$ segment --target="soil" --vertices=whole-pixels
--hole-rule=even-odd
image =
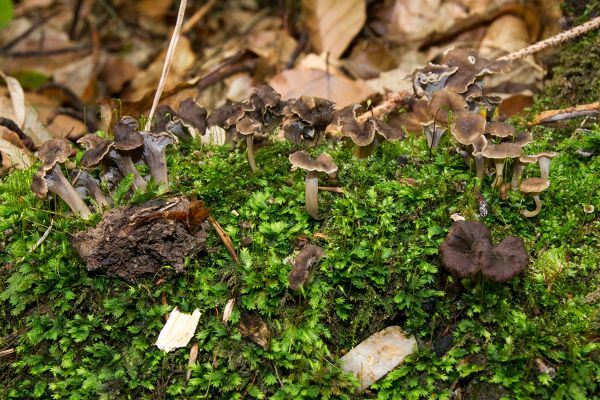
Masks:
[[[204,250],[208,232],[209,223],[204,221],[194,226],[188,226],[185,220],[165,218],[165,215],[185,214],[193,203],[182,197],[164,199],[155,199],[136,206],[116,208],[104,214],[102,221],[96,227],[77,233],[72,240],[74,247],[86,263],[88,271],[114,277],[119,277],[134,283],[138,277],[145,274],[155,274],[166,265],[172,266],[178,274],[183,271],[186,258],[191,257]]]

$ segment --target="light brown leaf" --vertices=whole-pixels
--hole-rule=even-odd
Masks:
[[[333,101],[340,107],[342,107],[365,100],[374,92],[364,81],[360,80],[354,81],[342,76],[328,75],[325,71],[316,69],[291,69],[283,71],[271,79],[270,84],[275,90],[281,94],[284,100],[300,97],[302,95],[321,97]]]
[[[2,167],[5,168],[14,167],[19,169],[23,169],[28,168],[33,164],[33,158],[26,149],[21,148],[6,140],[0,137],[0,152],[2,155]]]
[[[13,113],[15,118],[14,121],[21,129],[25,120],[25,97],[24,92],[18,80],[10,76],[5,75],[1,70],[0,75],[3,78],[7,85],[11,100]]]
[[[302,3],[303,12],[306,18],[306,23],[313,46],[319,52],[329,52],[333,58],[339,58],[346,49],[352,40],[361,30],[366,20],[366,0],[303,0]]]

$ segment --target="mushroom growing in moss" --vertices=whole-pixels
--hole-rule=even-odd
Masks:
[[[246,137],[247,152],[248,162],[253,173],[257,171],[257,167],[255,162],[254,153],[254,135],[260,131],[263,127],[261,123],[252,119],[248,116],[246,116],[236,123],[236,128],[239,133]]]
[[[483,156],[494,161],[496,172],[495,170],[496,176],[492,186],[499,187],[503,181],[503,176],[504,166],[507,158],[516,158],[521,156],[522,146],[514,143],[505,142],[498,144],[489,144],[483,152]]]
[[[321,258],[325,257],[325,252],[318,246],[308,244],[299,252],[294,261],[294,266],[289,275],[288,282],[289,280],[289,287],[293,290],[297,291],[308,281],[311,265],[318,263]]]
[[[36,195],[41,198],[46,197],[48,191],[53,192],[61,198],[68,204],[72,211],[78,214],[84,219],[88,219],[91,214],[89,209],[60,170],[60,164],[66,161],[72,149],[71,145],[66,139],[60,138],[54,138],[43,143],[38,152],[38,156],[43,162],[42,166],[33,177],[31,188]]]
[[[309,214],[316,219],[320,219],[318,203],[318,173],[322,172],[332,176],[337,172],[338,168],[331,156],[326,153],[322,153],[314,160],[306,151],[297,151],[289,156],[289,160],[294,167],[306,170],[307,172],[305,183],[305,206]]]
[[[151,175],[159,185],[163,185],[168,187],[168,176],[166,154],[166,146],[176,143],[174,137],[165,132],[160,133],[146,132],[141,132],[144,140],[143,153],[143,157],[150,170]]]
[[[84,171],[80,170],[74,170],[71,175],[74,188],[80,187],[84,188],[87,193],[93,197],[100,207],[104,208],[109,206],[109,203],[104,193],[101,189],[97,180],[92,177],[91,175]]]
[[[536,207],[533,211],[524,210],[521,212],[523,216],[529,218],[537,216],[541,212],[542,202],[539,196],[540,193],[545,190],[549,187],[550,183],[548,179],[533,177],[522,181],[519,187],[521,192],[525,194],[529,194],[533,196],[536,206]]]
[[[463,221],[459,220],[453,224],[445,240],[440,247],[440,253],[444,267],[455,276],[462,278],[475,276],[479,274],[490,280],[498,282],[508,281],[524,270],[528,263],[528,255],[521,240],[513,236],[509,236],[496,246],[492,246],[490,232],[483,224],[475,221]]]

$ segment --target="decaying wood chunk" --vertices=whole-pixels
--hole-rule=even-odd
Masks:
[[[85,262],[88,271],[122,278],[133,283],[141,274],[155,273],[165,266],[172,266],[178,274],[183,271],[185,259],[194,256],[204,250],[209,224],[206,220],[209,211],[198,201],[191,201],[183,197],[165,198],[154,199],[140,205],[116,208],[105,213],[102,220],[96,227],[77,233],[72,240],[73,245]]]
[[[157,340],[156,345],[158,348],[166,352],[170,352],[175,349],[187,346],[187,345],[195,333],[201,314],[199,310],[196,308],[192,314],[181,313],[176,306],[171,313],[168,320],[161,331]]]

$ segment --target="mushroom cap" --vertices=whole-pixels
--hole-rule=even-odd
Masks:
[[[281,95],[272,88],[271,86],[263,84],[257,88],[255,93],[256,95],[266,107],[270,108],[274,108],[278,106],[281,98]]]
[[[453,67],[446,65],[438,65],[430,62],[425,67],[415,70],[412,75],[412,81],[414,93],[417,98],[421,98],[425,95],[430,98],[434,92],[443,88],[450,76],[457,72],[458,67]]]
[[[458,93],[465,93],[476,80],[488,74],[496,73],[504,71],[510,64],[511,62],[494,60],[489,60],[478,56],[475,50],[468,48],[455,48],[447,51],[442,58],[441,63],[450,67],[458,67],[457,73],[448,78],[446,85],[447,88]]]
[[[472,155],[477,156],[482,155],[483,151],[487,148],[488,145],[488,141],[485,136],[480,136],[477,140],[470,144],[473,146],[473,150]]]
[[[87,134],[77,141],[77,142],[84,145],[87,149],[80,160],[82,165],[87,168],[92,167],[100,163],[103,158],[113,149],[113,142],[109,140],[105,140],[94,134]]]
[[[299,290],[301,286],[305,283],[309,275],[309,270],[313,264],[318,263],[320,259],[326,256],[325,252],[318,246],[308,244],[299,252],[295,259],[293,268],[288,277],[289,287],[293,290]]]
[[[246,116],[236,123],[236,128],[240,134],[245,135],[250,135],[254,134],[258,132],[262,129],[263,125],[259,122],[254,120],[248,116]]]
[[[453,114],[453,119],[450,130],[453,135],[459,143],[466,145],[471,144],[478,140],[484,133],[486,122],[485,118],[479,114],[466,111],[460,111]]]
[[[67,140],[63,138],[56,138],[45,141],[38,151],[38,157],[43,163],[42,169],[49,170],[57,163],[62,163],[66,161],[70,154],[72,149],[71,143]]]
[[[125,116],[116,124],[113,130],[114,138],[114,148],[118,150],[127,151],[141,147],[143,144],[143,138],[138,131],[139,126],[136,120],[131,117]]]
[[[522,181],[520,184],[519,188],[522,193],[530,193],[537,194],[545,190],[549,187],[550,183],[549,179],[545,179],[537,177],[533,177]]]
[[[473,276],[479,272],[481,260],[489,256],[492,250],[490,233],[487,227],[480,223],[475,221],[466,221],[460,220],[454,222],[445,240],[441,245],[439,250],[444,267],[454,275],[462,278]]]
[[[289,108],[290,112],[298,116],[302,120],[316,128],[324,128],[331,122],[334,114],[334,103],[328,100],[322,98],[303,95],[290,103]]]
[[[523,156],[519,157],[519,162],[523,163],[524,164],[530,164],[537,163],[538,159],[537,155],[521,155]]]
[[[370,116],[365,123],[365,130],[372,131],[380,135],[387,141],[394,141],[401,140],[406,138],[406,134],[401,130],[393,127],[385,122],[384,122]]]
[[[483,259],[481,267],[482,275],[491,280],[498,282],[504,282],[509,280],[524,270],[528,264],[529,258],[521,239],[514,236],[508,236],[497,245],[493,247],[492,251],[489,257]]]
[[[217,108],[209,115],[207,119],[207,123],[208,127],[217,126],[227,129],[235,125],[238,121],[244,117],[245,113],[242,103],[235,102],[233,103],[227,103],[222,106]]]
[[[204,134],[206,129],[207,123],[207,110],[203,107],[199,106],[192,97],[189,97],[180,104],[177,115],[183,122],[194,127],[202,135]]]
[[[173,118],[177,115],[173,109],[169,105],[162,104],[157,107],[152,123],[151,130],[153,132],[161,132],[166,130],[166,125],[173,120]]]
[[[533,137],[531,133],[526,131],[527,132],[522,132],[516,135],[516,136],[513,143],[518,145],[521,147],[523,147],[533,142]]]
[[[503,143],[497,144],[490,143],[483,152],[483,156],[487,158],[494,159],[499,159],[520,157],[522,152],[522,147],[514,143],[507,142]]]
[[[314,160],[306,151],[297,151],[289,156],[289,160],[293,166],[309,171],[323,172],[329,175],[331,175],[337,172],[338,168],[333,159],[328,153],[322,153]]]
[[[429,106],[429,110],[431,117],[431,122],[436,121],[446,126],[448,122],[448,111],[453,111],[453,112],[465,110],[467,103],[461,95],[446,89],[442,89],[433,93]],[[428,121],[423,124],[427,125]]]
[[[489,134],[493,136],[502,138],[515,136],[515,128],[511,125],[507,123],[499,122],[488,122],[485,131]]]
[[[44,168],[42,168],[36,172],[32,179],[31,189],[37,197],[41,198],[45,198],[48,192],[48,186],[46,181],[44,178],[47,172]],[[52,170],[53,167],[49,169]]]
[[[559,155],[557,154],[559,153],[552,151],[543,151],[545,152],[541,152],[535,155],[538,159],[545,158],[553,158]]]
[[[168,145],[175,144],[176,140],[172,135],[166,132],[140,132],[144,139],[145,146],[150,143],[158,150],[160,150]]]
[[[282,127],[284,131],[284,136],[294,144],[300,144],[302,140],[306,138],[311,139],[315,138],[315,129],[304,122],[297,117],[292,117],[290,118],[286,118],[282,123]]]

